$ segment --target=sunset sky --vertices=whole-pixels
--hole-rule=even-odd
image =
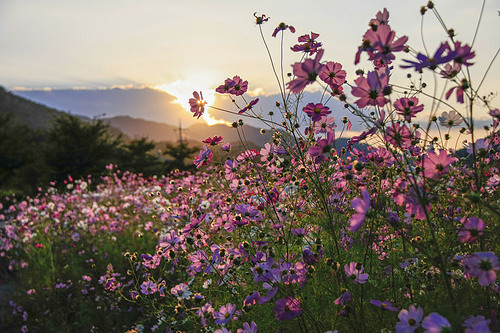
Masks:
[[[164,90],[186,102],[193,90],[202,90],[209,100],[214,98],[211,92],[228,77],[239,75],[250,82],[249,86],[254,95],[277,93],[277,86],[253,14],[265,14],[271,18],[262,28],[277,62],[279,62],[279,40],[271,37],[273,30],[282,20],[298,29],[295,34],[286,33],[284,69],[291,72],[290,65],[299,60],[301,55],[290,52],[288,48],[297,42],[297,37],[312,31],[320,34],[319,40],[326,50],[323,60],[341,62],[348,73],[348,79],[354,80],[356,68],[370,69],[365,55],[361,64],[354,66],[354,55],[371,18],[386,6],[390,13],[389,23],[399,36],[407,35],[412,48],[424,51],[420,35],[420,8],[426,1],[379,0],[330,1],[260,0],[182,0],[88,0],[84,1],[50,0],[1,0],[0,5],[0,84],[9,89],[72,88],[152,87]],[[487,1],[478,35],[473,48],[476,52],[475,65],[471,68],[473,80],[479,81],[500,45],[499,1]],[[459,40],[471,44],[482,1],[458,0],[437,1],[436,5],[447,25],[455,30]],[[434,52],[445,37],[434,15],[427,13],[424,20],[425,42],[430,53]],[[498,92],[500,77],[500,66],[497,58],[483,86],[483,93]]]

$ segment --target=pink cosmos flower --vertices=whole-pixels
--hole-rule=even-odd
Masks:
[[[298,42],[304,44],[297,44],[292,47],[291,48],[292,51],[297,52],[303,52],[307,53],[311,55],[317,52],[317,51],[322,45],[322,43],[316,41],[316,38],[320,37],[319,36],[319,34],[313,32],[312,31],[310,35],[303,35],[299,37],[298,38]]]
[[[331,111],[329,107],[325,106],[321,103],[313,104],[315,103],[308,103],[303,109],[304,112],[310,117],[311,117],[311,120],[315,122],[320,120],[322,116],[326,116],[331,113]]]
[[[146,295],[155,293],[157,290],[157,284],[152,281],[146,281],[141,284],[141,292]]]
[[[468,80],[464,79],[461,82],[461,84],[453,87],[446,93],[445,97],[447,101],[452,94],[454,90],[456,93],[457,102],[460,103],[464,103],[464,91],[469,88]]]
[[[238,96],[242,95],[247,91],[248,87],[248,81],[244,81],[238,76],[234,76],[232,80],[234,84],[232,86],[227,93],[232,94]]]
[[[443,332],[443,329],[448,328],[451,332],[451,325],[448,320],[437,313],[434,312],[430,314],[423,320],[422,327],[426,329],[425,333],[438,333]]]
[[[320,120],[315,122],[314,125],[314,134],[318,134],[325,133],[332,131],[338,127],[335,124],[335,118],[330,116],[325,116],[320,118]]]
[[[398,114],[402,115],[407,122],[411,122],[411,118],[416,117],[416,114],[420,112],[424,109],[424,104],[418,105],[418,98],[414,97],[408,98],[404,97],[399,99],[394,102],[394,106]]]
[[[349,226],[347,229],[352,232],[356,232],[360,228],[366,217],[366,215],[371,206],[370,203],[370,196],[366,189],[367,188],[362,188],[362,195],[363,199],[359,198],[356,198],[351,201],[352,207],[356,210],[357,214],[355,214],[351,217]]]
[[[334,87],[342,85],[346,80],[346,75],[347,75],[346,71],[342,69],[342,65],[339,63],[331,62],[327,62],[321,69],[319,73],[320,79],[327,84]]]
[[[405,50],[405,44],[408,40],[408,37],[404,36],[394,41],[395,36],[395,32],[387,25],[381,25],[375,30],[370,30],[364,35],[364,39],[369,40],[372,47],[371,52],[373,52],[373,56],[369,60],[380,60],[386,64],[395,59],[393,52],[399,52]]]
[[[476,217],[472,217],[468,218],[464,217],[461,221],[462,225],[459,229],[458,234],[462,243],[470,243],[478,239],[483,234],[484,226],[484,222],[480,219]]]
[[[335,138],[335,134],[333,131],[329,131],[326,138],[322,138],[317,140],[315,145],[310,146],[308,151],[310,156],[313,157],[322,157],[323,155],[327,155],[331,153],[333,146],[333,145]]]
[[[225,171],[225,178],[230,181],[236,179],[238,176],[237,172],[238,170],[238,162],[236,161],[227,160],[225,163],[224,167]]]
[[[488,286],[496,281],[497,276],[496,271],[500,270],[500,264],[495,254],[491,252],[478,252],[465,258],[464,259],[464,264],[470,276],[478,278],[478,283],[482,286]]]
[[[462,46],[460,42],[458,41],[454,43],[455,52],[456,54],[454,60],[455,63],[461,65],[470,66],[474,64],[468,61],[475,57],[475,52],[471,52],[471,47],[467,44],[466,44]]]
[[[229,322],[233,317],[233,315],[236,309],[236,305],[230,304],[232,303],[227,303],[227,304],[220,307],[218,312],[215,313],[215,317],[216,319],[215,323],[219,325],[225,324]]]
[[[434,151],[429,151],[423,158],[422,162],[423,168],[423,172],[425,177],[435,179],[447,174],[449,170],[449,166],[457,160],[456,158],[451,156],[447,154],[446,150],[441,149],[438,156]]]
[[[194,98],[189,98],[189,103],[191,108],[191,112],[195,113],[194,114],[193,117],[198,117],[198,119],[203,115],[204,111],[204,107],[207,103],[203,100],[203,96],[201,90],[199,94],[197,93],[199,92],[194,91],[193,94]]]
[[[382,13],[380,10],[376,15],[376,18],[371,20],[370,20],[369,24],[372,28],[373,30],[373,27],[377,27],[380,25],[387,25],[388,23],[389,17],[389,13],[385,7]]]
[[[288,320],[292,319],[296,317],[302,313],[300,306],[300,300],[290,297],[286,297],[280,299],[276,301],[276,306],[273,310],[276,314],[275,316],[277,320]]]
[[[304,60],[304,62],[300,63],[296,63],[292,65],[293,69],[293,73],[296,78],[293,80],[287,83],[287,85],[291,92],[297,94],[301,92],[306,86],[316,81],[316,79],[323,65],[319,63],[325,51],[321,49],[317,53],[314,60],[309,58]]]
[[[353,279],[353,283],[358,284],[364,284],[368,280],[369,276],[367,273],[363,273],[364,269],[364,267],[360,264],[355,262],[351,262],[348,266],[347,263],[344,267],[346,275],[352,279]]]
[[[399,148],[406,149],[411,146],[411,142],[412,136],[410,131],[407,126],[398,124],[399,123],[394,123],[386,129],[386,133],[385,137],[386,141],[393,145],[394,147]]]
[[[420,327],[420,323],[422,319],[423,315],[423,309],[419,305],[418,309],[415,305],[410,305],[409,310],[404,309],[399,312],[398,317],[400,321],[396,325],[396,333],[413,333],[416,329]]]
[[[238,328],[237,333],[257,333],[257,327],[256,323],[252,321],[249,325],[247,322],[243,323],[243,329],[239,329]]]
[[[356,86],[352,88],[352,95],[359,98],[359,99],[355,101],[358,107],[363,108],[369,105],[382,107],[390,100],[384,97],[384,92],[391,88],[388,85],[388,75],[379,75],[376,71],[372,71],[367,73],[367,77],[366,78],[362,75],[355,80],[354,81]]]
[[[204,143],[206,143],[212,146],[218,145],[223,139],[223,137],[217,135],[212,138],[213,137],[210,137],[202,141]]]

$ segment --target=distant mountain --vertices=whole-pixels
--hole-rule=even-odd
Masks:
[[[7,91],[2,87],[0,85],[0,112],[5,113],[14,113],[15,119],[18,123],[27,125],[34,128],[48,128],[55,117],[59,116],[62,112],[57,110],[15,95]]]

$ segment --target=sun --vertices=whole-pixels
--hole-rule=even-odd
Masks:
[[[210,88],[213,84],[210,79],[204,79],[188,80],[190,79],[182,80],[177,80],[171,83],[166,83],[155,86],[153,88],[167,93],[175,97],[177,99],[173,102],[181,105],[190,115],[191,113],[188,99],[193,98],[193,91],[201,91],[207,106],[214,105],[215,99],[215,95],[214,88]],[[231,123],[221,119],[216,119],[209,114],[210,107],[206,107],[203,116],[201,117],[208,125],[223,124],[230,127]]]

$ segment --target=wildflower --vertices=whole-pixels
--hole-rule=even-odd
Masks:
[[[199,92],[194,91],[193,93],[193,97],[195,98],[189,98],[189,103],[191,107],[191,112],[195,113],[194,114],[193,117],[198,117],[198,119],[202,116],[204,112],[204,108],[206,104],[207,103],[203,100],[203,96],[201,90],[199,94],[197,93]]]
[[[331,132],[327,132],[327,136],[326,138],[318,139],[315,145],[310,146],[308,151],[311,157],[315,157],[320,156],[321,158],[323,154],[327,155],[328,154],[332,151],[335,135],[333,131],[329,131]]]
[[[225,178],[230,181],[231,181],[237,178],[238,176],[237,172],[238,170],[238,162],[236,161],[227,160],[225,163],[224,167],[225,171]]]
[[[316,79],[323,65],[319,63],[325,50],[319,50],[316,55],[314,60],[309,58],[304,60],[304,62],[300,63],[296,63],[292,65],[293,69],[293,73],[296,78],[286,84],[292,93],[299,93],[308,85],[316,81]]]
[[[469,143],[467,147],[466,145],[466,150],[468,154],[472,154],[474,150],[477,153],[486,152],[489,148],[490,144],[490,140],[488,139],[479,139],[477,140],[476,140],[475,144]]]
[[[275,316],[277,320],[288,320],[293,319],[302,313],[300,306],[300,301],[291,297],[286,297],[280,299],[276,301],[276,306],[273,310],[276,314]]]
[[[215,135],[217,136],[212,137],[214,138],[209,137],[201,142],[208,144],[212,146],[218,145],[223,139],[223,137]]]
[[[335,124],[335,118],[330,116],[324,116],[319,120],[314,123],[314,134],[318,134],[325,133],[332,131],[337,127]]]
[[[372,29],[372,30],[376,31],[379,25],[387,25],[388,23],[389,17],[389,13],[385,7],[382,13],[380,10],[376,15],[376,18],[371,20],[370,19],[369,25]]]
[[[141,292],[146,295],[155,293],[157,290],[157,284],[152,281],[144,281],[141,285]]]
[[[259,25],[264,24],[262,23],[267,22],[270,18],[263,14],[261,16],[257,16],[255,11],[255,13],[253,14],[256,19],[256,24]]]
[[[346,275],[352,279],[353,279],[353,283],[358,284],[364,284],[368,280],[369,276],[367,273],[363,273],[364,269],[362,265],[355,262],[351,262],[348,266],[347,263],[344,267]]]
[[[446,111],[442,113],[440,117],[438,119],[440,123],[441,126],[444,126],[450,128],[455,126],[459,126],[462,122],[463,120],[461,116],[456,111],[452,110],[448,112],[446,112]]]
[[[229,152],[231,148],[231,144],[229,143],[227,143],[221,146],[221,150],[224,151]]]
[[[205,150],[200,150],[200,151],[199,155],[195,156],[193,163],[195,164],[197,168],[208,165],[211,161],[213,157],[213,155],[211,151],[211,149],[207,149],[207,148],[204,144],[203,149]]]
[[[454,43],[455,55],[454,59],[453,59],[456,64],[462,65],[469,66],[473,65],[473,63],[470,63],[469,60],[475,57],[475,52],[472,52],[470,46],[466,44],[462,46],[460,41],[458,41]]]
[[[317,52],[317,51],[322,45],[322,43],[316,41],[316,38],[320,37],[319,36],[319,34],[312,32],[309,36],[308,34],[298,37],[298,42],[304,44],[297,44],[292,47],[291,48],[292,51],[297,52],[302,52],[300,51],[307,53],[311,55]]]
[[[469,88],[469,84],[467,80],[465,79],[464,78],[461,82],[461,84],[453,87],[446,93],[445,98],[448,99],[455,90],[456,92],[457,102],[460,103],[464,103],[464,91]]]
[[[448,320],[437,313],[434,312],[430,314],[423,320],[422,327],[426,329],[427,330],[424,332],[435,333],[443,332],[444,328],[451,332],[451,325]]]
[[[215,91],[221,94],[229,93],[229,92],[234,86],[235,85],[235,81],[229,78],[227,78],[224,83],[225,84],[218,86]]]
[[[498,119],[500,119],[500,109],[496,108],[498,109],[493,109],[489,111],[489,115]]]
[[[321,80],[327,84],[333,87],[337,87],[342,85],[345,81],[346,75],[346,71],[342,69],[342,65],[340,63],[332,62],[327,62],[321,69],[318,74]]]
[[[409,310],[404,309],[399,312],[398,317],[400,321],[396,325],[396,333],[413,333],[416,329],[420,327],[420,323],[422,319],[423,315],[423,310],[419,305],[418,309],[415,305],[410,305]]]
[[[189,291],[187,283],[181,283],[176,286],[172,288],[171,289],[170,293],[175,296],[180,300],[181,299],[189,299],[192,293]]]
[[[349,302],[351,301],[351,295],[348,290],[346,290],[342,292],[341,296],[334,301],[334,304],[339,305],[344,305]]]
[[[244,108],[239,111],[238,114],[242,114],[247,111],[252,109],[254,105],[255,106],[259,101],[259,98],[258,98],[254,100],[253,100],[247,104]]]
[[[478,283],[482,286],[488,286],[491,284],[495,283],[497,275],[496,271],[500,270],[500,264],[495,254],[491,252],[478,252],[465,258],[464,259],[464,264],[467,272],[470,276],[478,278]]]
[[[256,323],[252,321],[249,325],[247,322],[243,323],[243,329],[239,329],[238,328],[237,333],[257,333],[257,327]]]
[[[462,243],[470,243],[482,236],[484,228],[484,222],[480,219],[476,217],[465,218],[461,219],[462,225],[459,229],[458,234]]]
[[[250,295],[246,297],[243,303],[243,306],[250,306],[258,304],[261,298],[261,294],[257,291],[253,291]]]
[[[358,107],[363,108],[368,105],[377,106],[383,106],[390,101],[384,97],[384,93],[390,88],[388,85],[388,75],[379,75],[376,71],[372,71],[367,73],[367,77],[366,78],[362,75],[355,80],[354,81],[356,86],[352,88],[352,95],[360,98],[354,102]]]
[[[442,43],[438,49],[432,57],[428,57],[420,53],[417,56],[417,62],[406,60],[402,60],[409,64],[401,66],[401,68],[414,68],[417,72],[427,67],[432,70],[436,69],[438,65],[447,63],[455,58],[457,52],[451,51],[449,44],[446,42]]]
[[[435,179],[440,177],[449,172],[449,166],[457,160],[457,159],[447,154],[446,150],[440,150],[439,155],[433,151],[429,151],[423,158],[422,163],[424,176],[428,178],[433,178]]]
[[[315,103],[308,103],[303,109],[303,110],[311,119],[311,120],[315,122],[320,120],[322,116],[326,116],[331,113],[331,109],[326,106],[325,106],[321,103],[313,104]]]
[[[492,320],[487,320],[484,316],[478,315],[480,316],[471,316],[466,319],[463,324],[465,328],[465,333],[488,333],[490,332],[489,325],[491,321]]]
[[[362,190],[362,195],[363,199],[359,198],[356,198],[351,201],[352,207],[356,210],[357,214],[355,214],[351,217],[349,226],[347,229],[352,232],[356,232],[360,228],[366,217],[366,215],[370,208],[370,195],[364,187]]]
[[[416,117],[416,114],[420,112],[424,109],[424,104],[418,105],[418,98],[414,97],[408,98],[404,97],[399,99],[394,102],[394,106],[398,114],[402,115],[407,122],[411,122],[411,118]]]
[[[385,137],[386,141],[393,145],[394,147],[399,148],[406,149],[411,146],[411,142],[412,136],[410,131],[407,126],[398,124],[399,123],[394,123],[386,129],[386,133]]]
[[[405,44],[408,40],[408,36],[404,36],[394,41],[395,36],[395,32],[387,25],[381,25],[375,30],[370,30],[364,35],[364,39],[369,40],[372,46],[370,51],[374,53],[370,58],[370,60],[381,60],[384,64],[388,64],[391,61],[395,59],[395,57],[392,52],[399,52],[405,50]]]
[[[218,312],[215,313],[215,317],[216,319],[215,323],[219,325],[222,325],[228,323],[233,317],[233,315],[236,309],[236,305],[230,304],[232,303],[227,303],[227,304],[220,307]]]
[[[398,310],[398,309],[392,306],[391,302],[386,301],[382,301],[371,299],[370,302],[372,304],[383,309],[397,312]]]
[[[247,91],[248,87],[248,81],[244,81],[238,76],[234,76],[232,80],[233,84],[231,88],[229,89],[228,93],[231,94],[238,96],[242,95]]]
[[[289,28],[290,32],[295,33],[296,29],[292,26],[287,25],[283,22],[281,22],[275,29],[272,35],[272,37],[276,37],[279,31],[284,31]]]

